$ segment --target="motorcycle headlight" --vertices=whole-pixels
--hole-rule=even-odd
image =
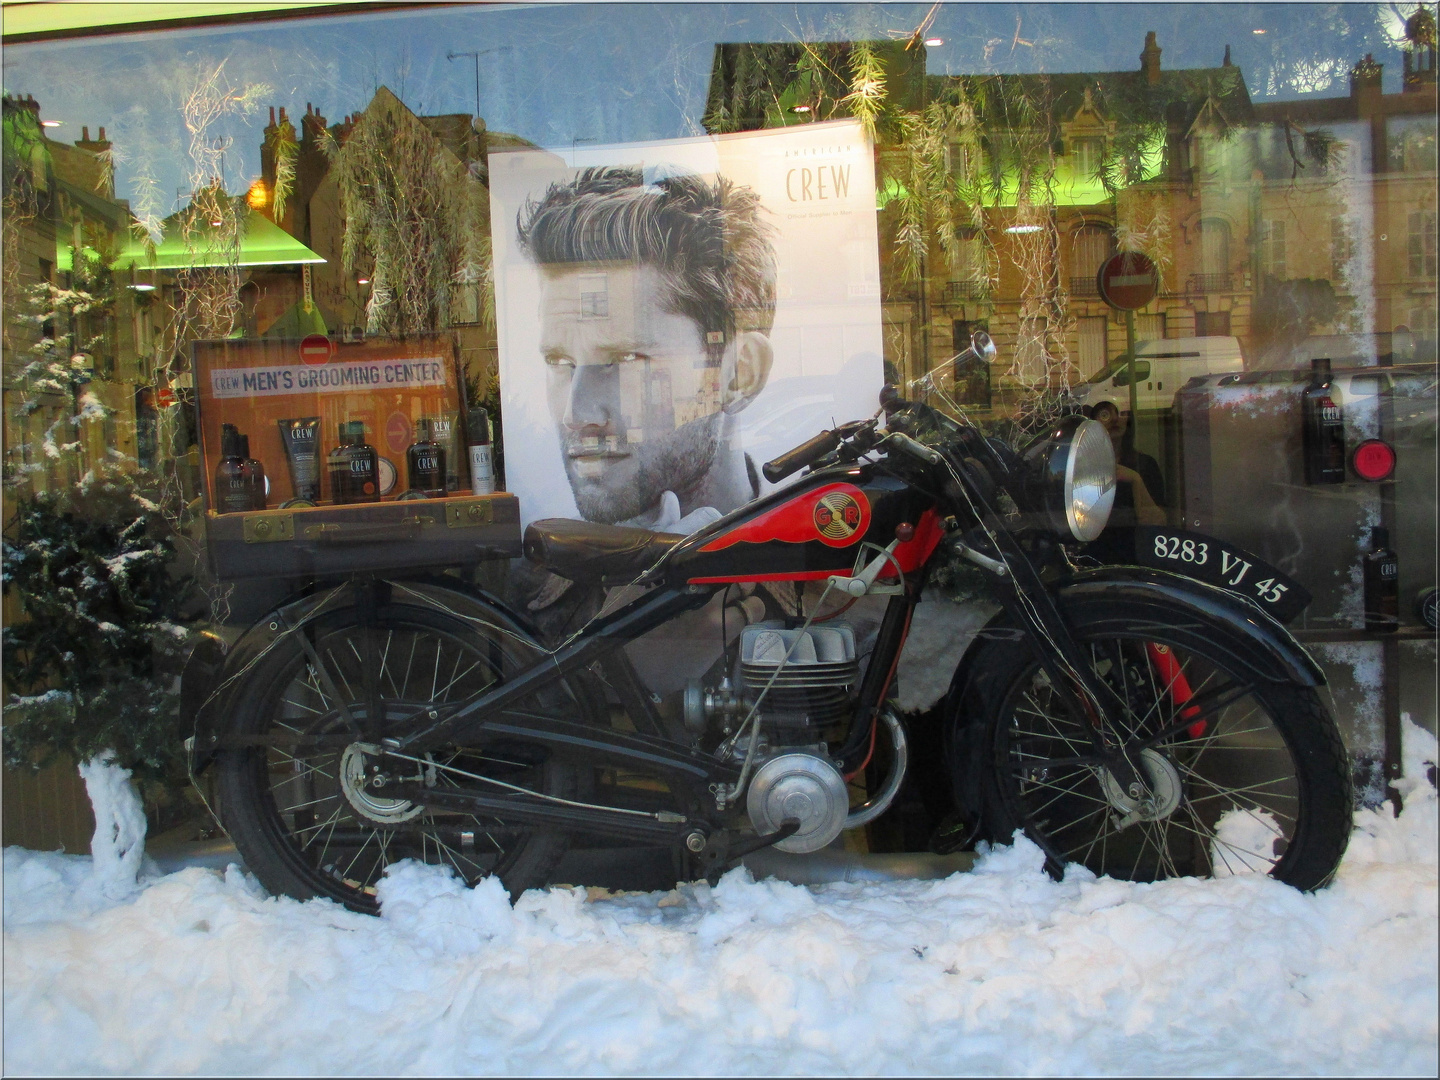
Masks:
[[[1069,416],[1056,423],[1051,430],[1030,444],[1023,453],[1031,501],[1043,510],[1052,528],[1058,532],[1068,531],[1079,541],[1090,541],[1098,537],[1108,521],[1115,497],[1116,460],[1108,433],[1101,424],[1078,416]]]

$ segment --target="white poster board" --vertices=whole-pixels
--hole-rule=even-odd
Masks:
[[[858,122],[843,121],[724,136],[547,151],[521,150],[490,155],[490,187],[507,488],[519,494],[523,522],[549,517],[584,518],[685,532],[735,508],[769,487],[758,476],[759,465],[836,423],[874,414],[883,375],[873,146]],[[773,318],[754,302],[755,281],[773,279]],[[716,318],[716,296],[729,313]],[[658,249],[668,266],[651,261]]]

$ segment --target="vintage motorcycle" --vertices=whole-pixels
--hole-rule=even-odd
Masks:
[[[195,718],[192,767],[214,769],[220,817],[247,865],[270,890],[298,897],[328,896],[358,911],[377,911],[376,885],[388,864],[408,857],[448,865],[469,882],[495,873],[513,894],[546,883],[574,836],[673,849],[679,874],[712,878],[760,847],[812,853],[888,810],[910,759],[906,728],[892,708],[893,676],[922,587],[937,568],[958,566],[989,581],[1000,607],[956,669],[942,709],[944,760],[958,808],[997,841],[1021,829],[1043,849],[1053,874],[1072,861],[1123,879],[1261,872],[1305,890],[1326,884],[1346,848],[1351,812],[1350,767],[1341,737],[1318,692],[1324,676],[1305,652],[1257,603],[1177,573],[1136,566],[1085,566],[1073,551],[1104,529],[1115,493],[1115,454],[1101,425],[1069,415],[1018,452],[959,417],[890,394],[877,416],[826,431],[763,467],[772,484],[808,466],[808,474],[685,537],[570,520],[535,521],[524,533],[527,559],[594,594],[626,584],[628,600],[548,642],[523,614],[456,578],[355,578],[281,605],[185,687]],[[763,616],[720,631],[714,665],[675,695],[656,695],[638,675],[627,647],[667,624],[759,582],[762,598],[788,589],[796,604],[787,610],[766,599]],[[872,596],[879,613],[869,630],[840,616]],[[994,344],[978,333],[961,361],[993,361]]]

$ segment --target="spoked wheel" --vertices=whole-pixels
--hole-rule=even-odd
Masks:
[[[1148,779],[1149,788],[1123,785],[1093,752],[1088,718],[1024,650],[996,651],[997,668],[988,682],[987,730],[981,741],[988,759],[987,812],[995,837],[1004,840],[1018,826],[1045,850],[1052,873],[1075,861],[1100,875],[1139,881],[1194,875],[1268,874],[1302,889],[1317,888],[1331,877],[1347,844],[1351,811],[1349,769],[1338,731],[1313,688],[1267,680],[1238,661],[1221,627],[1190,627],[1186,633],[1165,628],[1167,619],[1106,616],[1116,605],[1077,605],[1068,613],[1093,669],[1120,708],[1124,730],[1113,733]]]
[[[538,650],[497,611],[471,622],[418,604],[386,603],[366,622],[353,607],[340,608],[286,634],[243,675],[229,730],[274,744],[224,752],[219,758],[221,815],[247,865],[267,888],[302,899],[325,895],[361,912],[377,912],[376,885],[388,865],[407,858],[448,866],[469,883],[495,873],[513,894],[544,883],[567,846],[563,834],[391,798],[373,785],[375,743],[426,723],[430,708],[470,697],[506,679]],[[402,779],[437,787],[485,787],[489,777],[497,795],[520,788],[562,797],[574,797],[575,770],[552,760],[534,743],[498,742],[454,745],[422,755]]]

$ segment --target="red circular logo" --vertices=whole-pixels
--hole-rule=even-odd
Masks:
[[[813,510],[813,522],[821,540],[831,546],[846,546],[862,531],[868,516],[860,501],[865,496],[857,491],[853,494],[844,490],[835,490],[822,495],[817,501]]]
[[[1386,480],[1393,475],[1397,460],[1396,453],[1390,445],[1379,439],[1371,439],[1362,442],[1356,448],[1352,457],[1352,466],[1356,474],[1363,480],[1374,482]]]

